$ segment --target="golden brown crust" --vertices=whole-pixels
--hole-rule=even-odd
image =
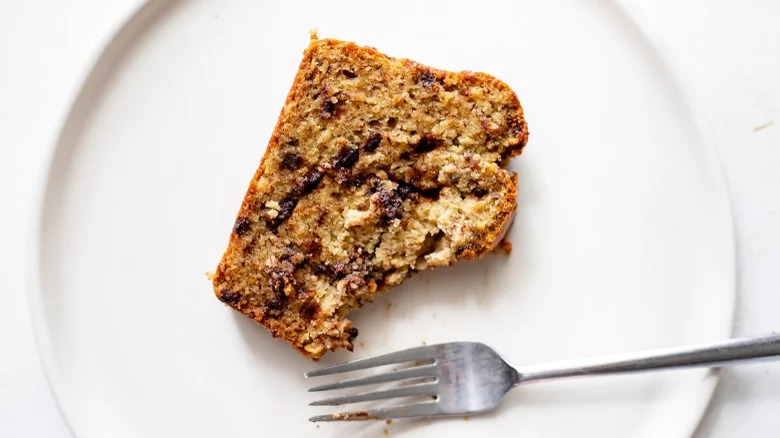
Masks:
[[[513,222],[516,212],[517,207],[516,203],[517,193],[517,175],[513,173],[512,178],[511,190],[507,191],[506,197],[499,207],[499,212],[497,221],[500,225],[498,228],[497,232],[490,234],[485,240],[489,250],[493,250],[502,242]]]
[[[398,284],[415,272],[482,256],[502,241],[516,210],[517,176],[501,167],[507,158],[521,153],[529,135],[519,100],[506,84],[486,74],[466,72],[454,73],[427,67],[410,60],[390,58],[374,49],[332,39],[318,40],[314,37],[304,56],[263,158],[244,197],[226,251],[213,277],[215,295],[224,303],[253,319],[312,359],[319,359],[326,351],[341,348],[352,349],[357,331],[346,317],[349,311],[371,301],[374,296]]]

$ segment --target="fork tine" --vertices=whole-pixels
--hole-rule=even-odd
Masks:
[[[437,383],[424,383],[422,384],[416,384],[388,390],[360,393],[351,395],[335,397],[312,402],[309,406],[331,406],[377,400],[411,396],[428,395],[436,395]]]
[[[309,418],[309,421],[314,422],[345,421],[374,420],[414,417],[425,417],[439,415],[443,412],[436,401],[427,402],[365,411],[358,411],[316,416]]]
[[[437,368],[435,364],[427,365],[410,368],[397,371],[363,378],[359,378],[317,386],[309,389],[309,392],[314,392],[334,390],[374,384],[423,377],[434,376],[434,372]]]
[[[433,346],[417,347],[390,353],[329,366],[316,370],[305,373],[305,377],[315,377],[353,371],[380,366],[412,361],[419,360],[432,359],[435,354],[435,345]]]

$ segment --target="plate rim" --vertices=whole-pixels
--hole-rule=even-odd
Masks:
[[[650,6],[642,2],[634,0],[613,0],[617,7],[617,11],[623,14],[625,19],[639,31],[649,48],[660,61],[665,71],[678,86],[677,91],[688,104],[686,110],[691,116],[694,124],[704,144],[702,148],[710,173],[714,176],[713,181],[718,186],[726,206],[724,225],[729,231],[728,236],[724,236],[729,262],[728,282],[731,293],[727,298],[728,302],[722,304],[728,308],[723,309],[727,315],[727,328],[723,336],[733,336],[737,295],[738,290],[737,277],[736,235],[733,205],[720,152],[720,140],[714,133],[712,121],[695,88],[694,83],[680,61],[681,56],[668,40]],[[701,390],[703,395],[697,399],[698,406],[690,409],[697,411],[697,415],[692,415],[688,423],[686,436],[693,437],[698,429],[713,399],[713,395],[720,379],[719,369],[711,368],[701,385],[707,385]]]
[[[80,438],[84,436],[76,431],[62,397],[62,385],[56,373],[46,319],[43,315],[43,291],[40,280],[42,258],[41,233],[43,228],[45,207],[49,194],[53,171],[69,130],[80,121],[80,108],[89,105],[92,94],[100,92],[106,78],[114,68],[117,60],[122,58],[125,48],[143,34],[146,24],[153,21],[167,8],[180,0],[139,0],[111,30],[105,34],[88,63],[80,80],[75,87],[72,99],[60,116],[57,134],[46,151],[32,204],[31,224],[27,241],[26,261],[27,297],[34,339],[47,383],[65,425],[74,437]],[[736,276],[736,238],[733,205],[726,180],[718,145],[721,141],[715,136],[711,120],[689,77],[684,70],[675,49],[669,42],[649,6],[634,0],[612,0],[615,11],[639,32],[640,36],[677,88],[676,92],[687,102],[686,110],[690,115],[696,130],[704,144],[701,149],[709,171],[721,197],[726,204],[722,225],[729,230],[728,236],[722,237],[731,270],[726,275],[731,292],[720,301],[721,310],[727,315],[725,336],[733,333],[737,289]],[[698,428],[712,400],[712,396],[719,380],[719,372],[707,372],[699,383],[701,396],[696,398],[697,406],[690,408],[695,414],[686,419],[685,436],[692,436]]]

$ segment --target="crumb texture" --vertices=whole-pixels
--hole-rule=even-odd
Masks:
[[[499,244],[516,208],[517,176],[502,167],[509,157],[520,153],[529,135],[519,100],[506,84],[484,73],[438,71],[409,60],[389,58],[376,50],[337,40],[312,38],[257,173],[252,180],[232,230],[229,245],[212,279],[218,299],[266,327],[274,337],[282,338],[310,358],[319,359],[326,351],[344,348],[351,350],[358,331],[345,316],[416,272],[479,257]]]

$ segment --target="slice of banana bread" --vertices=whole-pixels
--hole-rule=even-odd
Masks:
[[[512,90],[504,83],[484,73],[439,71],[408,60],[390,58],[374,49],[332,39],[319,40],[313,35],[263,158],[251,182],[234,225],[229,245],[212,279],[216,296],[223,302],[266,327],[274,337],[280,337],[314,360],[337,348],[351,349],[358,332],[346,315],[416,272],[481,256],[500,243],[516,209],[517,176],[502,167],[509,157],[520,153],[529,135],[520,103]]]

